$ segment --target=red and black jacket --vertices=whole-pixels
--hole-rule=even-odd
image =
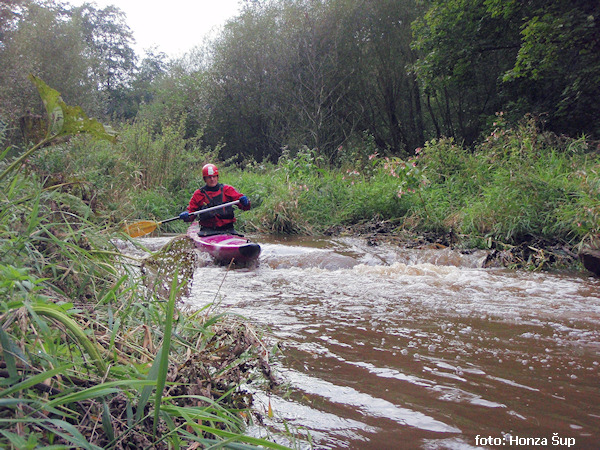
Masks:
[[[231,186],[219,183],[215,187],[211,188],[206,185],[194,192],[187,208],[188,212],[192,213],[202,209],[219,205],[237,200],[244,195]],[[221,229],[233,226],[236,220],[234,216],[233,207],[229,206],[204,214],[198,215],[199,224],[204,228]],[[238,203],[238,207],[243,210],[249,210],[251,205],[243,206]]]

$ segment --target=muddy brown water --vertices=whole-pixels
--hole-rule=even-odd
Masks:
[[[220,310],[242,315],[265,330],[284,350],[275,367],[278,377],[287,387],[276,394],[254,390],[255,405],[273,430],[290,429],[303,439],[279,442],[302,448],[349,449],[600,448],[600,280],[581,274],[555,274],[479,268],[486,253],[463,254],[450,250],[408,250],[389,245],[368,246],[362,239],[282,239],[255,237],[263,249],[258,267],[231,270],[215,265],[205,258],[195,274],[191,294],[186,302],[195,309],[215,302]],[[264,428],[249,431],[264,437]],[[266,417],[269,403],[274,417]]]

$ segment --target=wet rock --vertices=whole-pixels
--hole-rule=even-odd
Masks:
[[[600,276],[600,250],[592,249],[584,249],[579,253],[579,257],[582,263],[585,268],[596,276]]]
[[[578,260],[583,260],[581,256],[574,252],[571,245],[561,240],[527,235],[513,239],[512,244],[496,242],[490,239],[490,248],[487,256],[482,263],[482,268],[496,268],[503,267],[515,269],[540,270],[580,269]],[[372,221],[342,226],[335,226],[326,231],[325,235],[331,236],[350,235],[364,238],[368,246],[375,246],[384,243],[391,244],[410,249],[455,249],[464,254],[469,254],[479,250],[475,248],[463,248],[464,243],[469,241],[469,236],[457,234],[453,229],[436,232],[428,231],[414,232],[400,228],[397,220],[381,220],[376,218]],[[600,276],[600,250],[597,250],[596,259],[591,259],[588,255],[586,260],[591,260],[591,268],[587,269]]]

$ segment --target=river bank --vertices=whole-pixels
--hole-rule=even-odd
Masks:
[[[448,139],[432,140],[408,158],[377,154],[377,149],[363,143],[345,149],[339,166],[326,165],[315,150],[297,149],[273,162],[243,161],[220,165],[223,182],[237,187],[252,200],[253,209],[240,215],[240,229],[270,235],[322,235],[323,231],[364,235],[367,250],[345,246],[344,253],[307,249],[299,260],[294,250],[275,266],[225,274],[223,267],[204,266],[201,280],[224,280],[220,283],[195,283],[195,287],[218,290],[202,297],[204,303],[240,295],[257,307],[246,317],[270,320],[279,307],[282,335],[307,342],[308,358],[291,374],[306,380],[306,396],[316,398],[312,377],[330,362],[332,374],[344,360],[350,376],[342,383],[360,398],[346,408],[358,422],[355,406],[380,418],[392,403],[394,426],[380,443],[407,431],[406,422],[423,432],[416,439],[428,439],[431,432],[457,433],[454,408],[429,419],[429,411],[440,409],[436,379],[421,381],[424,372],[463,379],[463,364],[454,363],[491,335],[503,345],[490,344],[485,358],[503,354],[515,341],[504,339],[504,331],[520,323],[523,356],[506,354],[511,369],[534,357],[549,378],[566,366],[563,380],[571,395],[579,395],[573,379],[583,380],[583,388],[597,379],[597,280],[526,271],[481,270],[478,257],[475,266],[460,267],[426,261],[416,265],[398,253],[372,254],[385,247],[384,238],[407,247],[456,248],[463,252],[485,247],[502,265],[542,271],[559,264],[548,235],[578,245],[599,234],[599,160],[584,140],[555,144],[528,127],[499,133],[476,149],[466,149]],[[279,445],[250,438],[244,433],[250,416],[231,390],[251,375],[258,381],[271,381],[263,369],[266,349],[244,330],[220,323],[221,315],[183,314],[177,301],[187,279],[180,265],[159,264],[160,282],[139,272],[113,243],[123,239],[122,222],[176,216],[202,182],[199,164],[190,165],[184,177],[174,161],[185,161],[181,154],[142,159],[145,128],[122,134],[119,140],[80,116],[80,110],[65,108],[55,91],[39,89],[58,132],[12,159],[8,148],[0,157],[0,251],[2,346],[8,387],[3,393],[5,419],[0,444],[24,446],[23,436],[30,436],[27,445],[117,446],[138,434],[140,446],[171,447],[226,444],[235,441],[275,448]],[[492,367],[473,357],[468,364],[487,376],[484,383],[537,384],[526,376],[505,376],[505,366]],[[448,396],[488,402],[475,379],[466,391],[446,385]],[[597,436],[597,429],[578,408],[572,423]],[[375,372],[369,384],[378,391],[352,387],[366,369]],[[418,395],[435,397],[410,410],[415,385],[426,389]],[[204,348],[236,359],[205,354],[218,368],[193,359]],[[386,392],[390,373],[411,389]],[[462,436],[484,431],[477,424],[481,410],[469,409],[475,419]],[[586,341],[584,358],[571,360],[571,348]],[[388,348],[379,362],[362,357],[366,342],[373,356]],[[217,159],[217,153],[193,154],[193,162]],[[194,383],[195,391],[180,391],[171,382]],[[546,351],[555,347],[560,357],[549,367]],[[553,392],[542,400],[554,401],[558,412],[564,405]],[[176,231],[185,224],[175,220],[160,231]],[[547,340],[532,354],[528,340]],[[230,369],[237,375],[229,380],[214,375]],[[501,407],[514,401],[501,397],[489,401]],[[106,139],[99,143],[85,138],[86,131]],[[383,399],[381,410],[373,411],[371,399]],[[302,333],[302,312],[308,312],[306,334]],[[313,356],[323,350],[324,362],[315,365]],[[475,340],[462,346],[457,338],[473,336]],[[505,431],[490,423],[489,435]],[[551,314],[534,335],[530,329]],[[584,334],[572,336],[569,327],[579,327]],[[58,137],[76,132],[78,137],[66,141]],[[516,405],[517,415],[527,417],[527,411]],[[335,393],[335,400],[348,392],[344,387]],[[497,298],[497,289],[505,289],[505,298]],[[427,427],[417,426],[424,414]],[[572,247],[561,248],[571,258]],[[581,411],[589,410],[586,396]]]
[[[549,271],[564,270],[597,275],[593,272],[592,265],[584,265],[578,248],[559,239],[551,240],[541,237],[531,237],[513,245],[497,242],[489,239],[488,255],[483,264],[483,268],[500,267],[540,271]],[[398,229],[397,224],[393,221],[376,221],[346,226],[335,226],[325,231],[326,236],[356,236],[366,241],[369,245],[376,246],[383,243],[400,247],[414,249],[441,249],[448,248],[467,254],[482,249],[470,247],[469,243],[474,241],[473,237],[447,232],[418,232]]]

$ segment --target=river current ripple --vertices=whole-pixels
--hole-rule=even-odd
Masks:
[[[600,280],[580,274],[554,274],[480,268],[485,253],[462,254],[448,249],[408,250],[389,245],[370,246],[359,239],[278,239],[258,237],[263,249],[258,267],[229,270],[205,260],[196,271],[187,304],[195,309],[217,302],[219,309],[244,316],[265,330],[284,350],[275,367],[280,380],[290,386],[279,394],[255,391],[255,403],[271,428],[282,430],[286,426],[305,438],[291,443],[302,448],[390,449],[401,448],[429,449],[520,448],[562,448],[553,444],[575,444],[570,448],[596,448],[600,439]],[[270,403],[274,417],[265,417]]]

